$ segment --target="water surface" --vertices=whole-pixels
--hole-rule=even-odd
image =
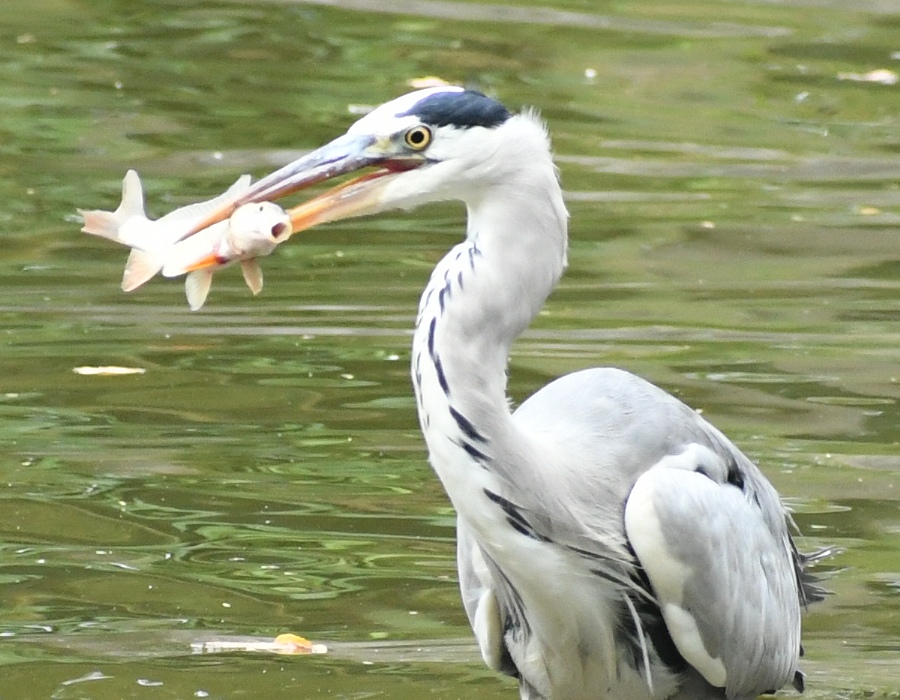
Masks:
[[[900,243],[900,85],[900,13],[891,1],[695,2],[379,2],[372,1],[143,3],[40,0],[0,19],[0,173],[0,333],[0,500],[0,697],[38,699],[344,697],[512,698],[514,685],[482,668],[456,594],[452,511],[425,461],[406,372],[416,299],[434,262],[462,235],[462,207],[451,204],[324,227],[282,248],[265,262],[266,288],[253,299],[234,269],[219,273],[204,311],[189,312],[179,283],[156,281],[130,296],[118,291],[124,252],[78,232],[74,208],[114,208],[126,168],[142,172],[152,215],[223,190],[241,172],[261,173],[341,133],[360,112],[408,90],[411,81],[431,75],[480,87],[513,107],[536,105],[549,123],[572,216],[569,273],[512,356],[510,389],[517,402],[560,373],[603,363],[631,369],[699,408],[760,463],[795,511],[805,550],[833,543],[846,551],[825,566],[834,595],[805,618],[809,698],[889,698],[900,694],[900,427]],[[326,657],[191,654],[196,640],[236,636],[271,637],[292,631],[333,645]],[[74,374],[86,364],[141,368],[145,373],[111,377]]]

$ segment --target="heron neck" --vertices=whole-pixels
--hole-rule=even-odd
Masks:
[[[436,267],[421,299],[413,348],[412,374],[420,420],[433,466],[456,504],[455,487],[475,465],[490,470],[490,460],[511,452],[506,446],[515,440],[506,391],[509,347],[534,318],[564,270],[566,257],[566,213],[553,169],[549,169],[550,181],[512,185],[504,191],[488,191],[480,199],[468,202],[468,239],[451,250]]]

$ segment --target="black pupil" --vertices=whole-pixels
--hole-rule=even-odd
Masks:
[[[425,133],[421,130],[415,130],[410,133],[409,140],[412,145],[421,145],[425,140]]]

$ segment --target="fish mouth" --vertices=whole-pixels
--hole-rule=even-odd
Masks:
[[[368,135],[346,134],[260,179],[238,197],[215,210],[192,230],[192,234],[227,218],[239,206],[253,202],[272,201],[317,184],[348,174],[374,167],[374,169],[341,184],[288,211],[291,224],[291,234],[298,233],[321,223],[360,216],[381,210],[381,195],[390,180],[402,173],[419,167],[428,161],[423,156],[411,154],[398,154],[389,139]]]

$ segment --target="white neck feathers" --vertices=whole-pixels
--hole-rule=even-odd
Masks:
[[[567,215],[543,127],[530,114],[511,118],[513,124],[506,138],[494,141],[510,151],[485,159],[490,163],[506,163],[480,175],[486,185],[465,197],[468,215],[467,240],[452,249],[436,267],[421,299],[413,349],[412,374],[422,426],[433,465],[454,502],[454,487],[474,466],[488,469],[492,453],[500,453],[503,443],[513,437],[506,388],[506,365],[511,344],[533,319],[562,274],[566,263]]]

